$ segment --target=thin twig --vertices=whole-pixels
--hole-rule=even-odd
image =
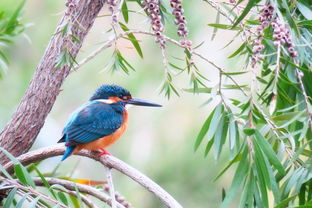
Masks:
[[[91,152],[84,150],[77,153],[77,155],[88,157],[94,160],[99,162],[104,165],[115,169],[129,177],[159,198],[167,207],[174,208],[182,208],[182,206],[169,194],[153,181],[137,170],[118,159],[112,156],[105,155],[100,157],[98,156],[98,152]],[[39,161],[55,156],[59,156],[64,154],[65,148],[64,144],[60,144],[52,146],[43,148],[26,153],[16,158],[25,166],[35,162]],[[14,165],[12,162],[8,162],[4,167],[8,172],[12,172]]]
[[[88,207],[93,208],[98,208],[98,206],[97,206],[90,200],[85,196],[84,195],[80,195],[78,196],[78,194],[80,194],[75,191],[71,191],[62,189],[58,189],[57,187],[54,189],[57,189],[70,195],[78,197],[82,198],[81,199]]]
[[[49,197],[29,187],[24,186],[17,182],[17,181],[10,179],[4,178],[3,181],[7,183],[11,184],[15,186],[19,189],[23,190],[37,196],[40,196],[40,198],[44,199],[53,203],[54,204],[55,204],[63,208],[69,208],[69,207],[60,202]]]
[[[151,32],[147,31],[133,30],[129,30],[114,37],[113,39],[106,42],[100,47],[96,50],[94,51],[88,56],[80,62],[77,66],[73,68],[72,72],[78,69],[89,61],[91,60],[97,55],[104,50],[112,46],[113,43],[117,40],[126,36],[130,34],[143,34],[153,36],[155,36],[155,34]],[[212,61],[195,51],[194,50],[192,54],[193,54],[210,64],[221,72],[223,73],[227,72],[225,70],[217,65]],[[180,42],[168,37],[164,35],[164,39],[167,41],[172,43],[182,48],[186,48]],[[238,88],[245,96],[249,95],[244,91],[233,77],[227,74],[225,74]]]
[[[53,185],[58,184],[71,191],[76,191],[75,187],[77,187],[78,191],[82,193],[87,194],[96,198],[110,205],[111,205],[110,201],[111,201],[110,197],[106,194],[99,190],[93,187],[87,185],[81,184],[66,180],[62,179],[55,178],[45,177],[46,181],[51,185]],[[33,180],[37,186],[44,186],[44,184],[41,179],[42,178],[36,177],[34,177]],[[118,203],[117,202],[117,207],[120,208],[124,208],[124,206]],[[77,196],[76,192],[75,193]]]
[[[303,74],[297,67],[296,69],[296,74],[300,87],[302,91],[302,94],[304,98],[305,106],[306,104],[306,109],[308,120],[309,126],[310,124],[310,129],[312,129],[312,123],[311,116],[312,118],[312,113],[310,109],[309,98],[307,94],[302,80]],[[294,63],[297,65],[299,65],[296,62]]]
[[[106,173],[107,181],[109,186],[109,190],[111,201],[111,206],[112,208],[116,208],[117,207],[116,204],[115,192],[114,187],[113,180],[111,172],[111,168],[106,166],[105,165]]]

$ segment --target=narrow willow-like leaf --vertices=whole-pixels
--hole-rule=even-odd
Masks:
[[[208,130],[213,116],[216,109],[217,108],[215,108],[208,117],[202,127],[197,137],[194,147],[194,151],[196,151],[201,143],[206,134]]]
[[[234,27],[230,25],[222,24],[216,24],[212,23],[207,25],[209,26],[220,29],[235,30],[242,30],[242,28],[240,27]]]
[[[254,146],[255,153],[254,157],[255,165],[256,168],[252,169],[255,171],[255,175],[257,176],[258,185],[261,193],[261,197],[264,207],[266,208],[268,207],[268,203],[267,186],[269,186],[269,184],[266,184],[270,182],[269,174],[267,168],[266,169],[264,158],[261,151],[256,142],[253,142]]]
[[[58,192],[57,194],[59,199],[63,204],[68,205],[69,205],[66,195],[62,192]]]
[[[218,29],[218,27],[214,27],[214,29],[212,33],[211,41],[213,41],[216,36]],[[216,17],[216,19],[215,24],[219,24],[220,20],[220,13],[218,10]]]
[[[183,89],[183,91],[193,93],[211,93],[212,89],[213,88],[201,88],[193,89],[195,88],[192,88],[188,89]]]
[[[19,200],[15,207],[16,208],[21,208],[26,206],[23,206],[26,199],[29,195],[27,192],[22,198],[23,199]]]
[[[302,15],[308,20],[312,20],[312,13],[311,4],[310,7],[304,3],[306,1],[299,2],[301,1],[297,1],[297,6]]]
[[[27,208],[36,208],[37,206],[37,204],[40,198],[40,196],[37,196],[36,198],[32,200],[30,204],[29,204]]]
[[[290,26],[295,32],[298,37],[299,37],[300,33],[299,34],[299,30],[294,20],[286,0],[280,0],[276,1],[278,2],[281,8],[285,10],[286,18]]]
[[[13,155],[3,148],[1,146],[0,149],[13,163],[14,165],[15,163],[15,165],[20,163]]]
[[[14,12],[10,18],[7,24],[7,28],[5,32],[5,33],[10,34],[15,29],[18,16],[19,16],[22,9],[25,3],[25,0],[22,0],[15,11]]]
[[[80,193],[76,184],[75,182],[74,186],[75,184],[75,190],[78,201],[81,206],[82,204],[84,208],[84,205],[81,198]]]
[[[224,111],[218,126],[216,133],[214,137],[214,156],[216,160],[218,159],[222,150],[222,148],[226,140],[228,131],[229,120],[227,112]]]
[[[247,149],[245,146],[245,149],[244,149],[241,161],[240,161],[235,173],[231,186],[224,200],[221,205],[221,208],[228,208],[230,204],[235,197],[237,197],[238,190],[240,186],[243,182],[247,175],[247,174],[249,167],[249,163],[247,155]]]
[[[285,199],[275,206],[274,208],[284,208],[289,207],[288,204],[289,206],[289,202],[294,201],[292,200],[296,199],[297,195],[292,195],[294,196],[291,196]]]
[[[37,167],[34,167],[35,170],[38,175],[41,179],[44,185],[49,191],[56,200],[57,198],[57,197],[53,189],[51,189],[51,187],[49,183],[48,183],[43,175],[38,169]]]
[[[205,154],[204,152],[205,157],[208,155],[214,142],[214,138],[212,138],[207,144],[205,150]]]
[[[278,171],[281,175],[285,175],[285,170],[283,166],[277,157],[271,146],[264,137],[260,134],[258,130],[256,130],[255,133],[255,137],[256,141],[259,145],[261,149],[267,157],[270,162]]]
[[[233,54],[232,54],[227,58],[232,58],[236,56],[244,49],[245,49],[246,45],[245,41]],[[246,73],[245,71],[244,73]]]
[[[237,18],[232,27],[235,28],[245,17],[249,12],[259,1],[260,0],[249,0],[245,8],[239,17]]]
[[[34,188],[35,188],[35,185],[31,177],[27,171],[25,167],[20,164],[16,164],[18,165],[14,165],[14,170],[16,175],[20,182],[24,184],[24,185],[28,185]]]
[[[237,133],[237,129],[236,129],[237,127],[236,123],[233,117],[231,115],[231,118],[229,120],[229,145],[231,150],[235,148],[234,147],[236,142],[236,137],[239,136],[235,133]]]
[[[0,164],[0,173],[1,173],[5,174],[3,175],[10,179],[12,179],[12,176],[5,170],[7,169],[3,169],[5,168]]]
[[[12,189],[6,199],[4,205],[5,208],[9,208],[10,207],[17,192],[17,188],[16,187]]]
[[[255,129],[253,128],[245,128],[244,130],[243,128],[243,132],[247,135],[250,136],[254,134],[255,134]]]
[[[136,38],[132,33],[131,33],[127,35],[129,39],[133,45],[140,57],[143,58],[143,53],[141,47],[140,48],[139,42]],[[129,30],[126,25],[122,24],[124,23],[119,22],[120,25],[123,31],[129,31]]]
[[[127,24],[129,20],[128,10],[127,3],[126,2],[128,1],[124,0],[122,6],[121,11],[124,19]]]
[[[209,129],[207,135],[208,140],[212,138],[214,135],[216,131],[219,124],[219,122],[221,118],[222,114],[224,110],[224,108],[222,104],[219,104],[216,108],[213,115],[212,120],[213,122],[210,124]]]
[[[219,179],[233,164],[240,161],[242,157],[242,153],[238,153],[229,163],[214,179],[213,181],[215,181]]]

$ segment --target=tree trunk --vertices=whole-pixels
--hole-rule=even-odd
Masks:
[[[104,0],[68,0],[66,4],[67,8],[63,17],[57,27],[56,32],[52,37],[31,81],[29,87],[21,101],[16,111],[0,135],[0,146],[7,150],[15,156],[18,156],[28,151],[33,144],[44,123],[46,118],[52,107],[60,90],[61,85],[70,72],[70,66],[66,65],[57,68],[56,64],[65,48],[74,59],[81,48],[82,43],[104,3]],[[7,162],[7,158],[0,151],[0,163],[3,164]],[[66,33],[60,32],[68,22],[70,33]],[[71,38],[71,33],[81,41],[76,41]]]

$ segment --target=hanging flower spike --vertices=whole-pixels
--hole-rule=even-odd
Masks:
[[[274,10],[273,6],[269,5],[261,9],[259,19],[260,25],[256,27],[256,32],[258,36],[256,40],[254,40],[253,45],[252,51],[254,55],[252,56],[251,63],[252,67],[256,67],[255,66],[258,61],[258,60],[262,58],[261,53],[264,49],[264,45],[261,43],[263,39],[264,31],[270,24],[271,21],[273,16]]]
[[[278,17],[277,16],[271,24],[272,29],[273,27],[273,32],[274,46],[277,47],[279,46],[277,45],[286,45],[288,48],[288,52],[291,57],[297,57],[298,55],[298,53],[295,48],[295,44],[292,41],[291,35],[289,30],[286,25],[287,24],[282,24],[282,23]]]
[[[117,13],[119,12],[116,12],[116,8],[118,1],[119,0],[107,0],[107,2],[109,5],[109,11],[110,11],[112,16],[112,20],[113,24],[116,24],[118,21]]]
[[[159,0],[145,0],[141,2],[149,16],[151,20],[151,23],[152,29],[154,32],[156,36],[155,41],[160,44],[161,48],[165,48],[165,44],[166,42],[162,34],[164,30],[164,27],[161,21],[160,9],[159,4],[160,3]]]

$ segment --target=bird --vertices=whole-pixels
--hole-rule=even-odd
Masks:
[[[104,149],[111,145],[119,139],[125,131],[127,127],[128,117],[128,113],[125,105],[149,106],[152,107],[161,107],[161,105],[144,100],[132,97],[129,91],[124,88],[117,85],[109,84],[104,84],[98,88],[86,103],[72,113],[63,130],[61,139],[57,142],[60,143],[65,142],[66,150],[61,160],[64,160],[71,155],[76,153],[83,149],[86,149],[92,151],[101,151],[100,155],[111,154]]]

